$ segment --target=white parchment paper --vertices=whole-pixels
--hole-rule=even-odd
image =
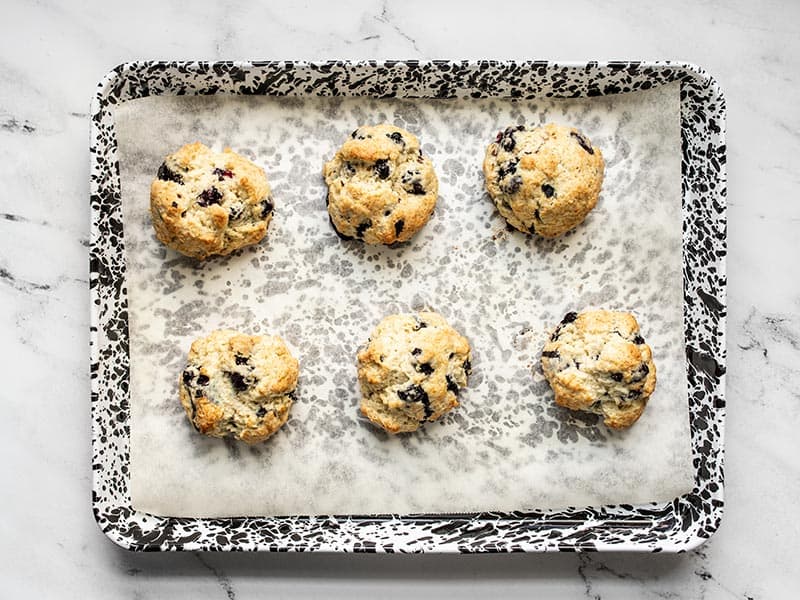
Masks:
[[[692,489],[692,478],[682,316],[679,88],[676,84],[634,94],[578,100],[376,100],[367,98],[155,97],[126,102],[116,109],[127,262],[131,367],[131,497],[135,509],[164,516],[218,516],[440,512],[550,508],[668,500]],[[195,139],[219,150],[228,145],[265,168],[273,188],[276,210],[266,241],[232,256],[199,263],[160,246],[149,221],[149,185],[165,155]],[[412,241],[393,249],[340,241],[328,223],[321,166],[357,125],[389,121],[418,134],[440,177],[440,195],[432,221]],[[457,410],[413,434],[390,437],[359,417],[355,354],[377,322],[386,314],[422,308],[438,310],[472,342],[474,372]],[[575,125],[603,149],[607,176],[599,204],[582,226],[557,240],[545,240],[508,231],[485,192],[481,164],[486,145],[508,124],[538,124],[552,121]],[[219,327],[282,335],[301,362],[297,399],[286,427],[257,447],[205,437],[193,431],[179,403],[177,384],[191,340]],[[630,310],[636,315],[656,360],[659,383],[641,420],[628,431],[610,432],[593,417],[556,407],[538,362],[544,339],[566,312],[591,307]]]

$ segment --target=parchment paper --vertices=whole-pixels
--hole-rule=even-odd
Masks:
[[[377,100],[361,98],[155,97],[123,103],[116,111],[127,261],[131,365],[131,445],[130,488],[134,509],[167,516],[218,516],[440,512],[550,508],[668,500],[691,489],[692,479],[682,317],[679,90],[677,84],[634,94],[579,100]],[[165,155],[196,139],[219,150],[228,145],[265,168],[273,188],[276,208],[266,241],[235,255],[199,263],[164,248],[154,237],[148,214],[149,185]],[[411,242],[393,249],[339,241],[328,222],[321,166],[357,125],[388,121],[418,133],[440,177],[440,195],[432,221]],[[390,437],[359,417],[355,354],[378,321],[386,314],[422,308],[438,310],[472,342],[474,372],[458,409],[413,434]],[[577,125],[602,149],[607,162],[605,182],[598,206],[577,230],[554,241],[508,231],[485,192],[481,164],[485,148],[499,130],[512,123],[538,124],[551,121]],[[177,384],[191,340],[219,327],[282,335],[301,362],[297,399],[286,427],[257,447],[205,437],[193,431],[179,403]],[[627,432],[609,432],[595,417],[558,408],[538,363],[547,334],[566,312],[590,307],[632,310],[655,354],[659,383],[641,420]]]

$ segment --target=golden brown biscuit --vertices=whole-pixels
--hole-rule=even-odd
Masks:
[[[542,353],[543,371],[555,394],[555,402],[570,409],[592,412],[603,416],[605,425],[614,428],[623,428],[632,425],[641,415],[656,384],[656,372],[651,350],[640,334],[638,322],[630,313],[601,310],[593,310],[580,313],[569,312],[552,334]]]
[[[265,235],[272,216],[274,205],[266,175],[262,169],[230,149],[226,149],[221,153],[214,152],[199,142],[195,142],[166,157],[151,186],[150,203],[152,222],[158,239],[166,245],[188,256],[203,260],[211,255],[226,255],[241,247],[259,242]]]
[[[407,241],[426,224],[434,208],[438,193],[438,182],[430,159],[422,155],[418,138],[406,130],[390,125],[382,124],[374,126],[362,126],[355,130],[337,152],[333,159],[324,165],[323,175],[328,186],[327,206],[331,222],[337,233],[344,239],[359,239],[368,244],[388,244]]]
[[[596,205],[604,177],[604,162],[601,151],[576,129],[554,124],[528,130],[524,125],[508,127],[497,135],[496,141],[488,146],[483,165],[486,187],[500,214],[515,228],[523,232],[548,237],[557,237],[580,224]]]
[[[191,423],[199,432],[215,437],[231,437],[250,443],[263,441],[273,434],[286,422],[293,402],[298,376],[298,362],[292,355],[281,338],[277,336],[251,336],[231,330],[215,330],[208,335],[193,342],[188,357],[188,364],[182,373],[179,386],[181,402]]]
[[[457,405],[459,390],[465,386],[471,370],[471,357],[469,342],[449,325],[443,317],[434,312],[421,312],[417,314],[401,314],[388,316],[377,325],[365,347],[358,354],[358,376],[362,394],[361,411],[372,421],[391,433],[415,431],[423,422],[436,420]]]

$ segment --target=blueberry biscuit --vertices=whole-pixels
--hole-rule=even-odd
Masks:
[[[277,336],[251,336],[231,330],[215,330],[206,337],[195,340],[191,346],[186,367],[182,373],[179,385],[181,402],[190,421],[197,431],[215,437],[231,437],[250,443],[260,442],[271,436],[286,422],[293,402],[298,376],[298,362],[292,355],[281,338]]]
[[[580,224],[596,205],[604,177],[604,162],[601,151],[576,129],[554,124],[528,130],[524,125],[508,127],[498,134],[495,142],[488,146],[483,165],[487,190],[501,215],[515,228],[523,232],[548,237],[557,237]]]
[[[211,255],[226,255],[244,246],[257,243],[265,236],[273,211],[273,201],[266,175],[261,168],[229,149],[217,154],[199,142],[186,145],[167,157],[158,170],[157,177],[151,185],[150,210],[153,224],[158,240],[185,255],[202,260]]]
[[[425,421],[434,421],[458,405],[458,395],[461,388],[466,386],[471,369],[470,345],[467,340],[448,324],[442,316],[432,312],[421,312],[417,314],[399,314],[386,317],[376,327],[366,345],[358,354],[358,376],[362,394],[361,410],[364,415],[390,433],[416,431]]]
[[[567,408],[595,413],[603,417],[605,425],[612,428],[630,427],[640,417],[656,384],[656,372],[651,350],[642,337],[635,317],[629,313],[600,310],[568,313],[557,327],[544,347],[542,354],[543,371],[555,394],[556,403]]]
[[[332,225],[342,239],[359,239],[368,244],[388,244],[407,241],[426,224],[434,208],[438,193],[438,182],[431,161],[422,154],[418,138],[406,130],[386,124],[359,127],[339,149],[333,159],[324,165],[323,175],[328,187],[327,207]]]

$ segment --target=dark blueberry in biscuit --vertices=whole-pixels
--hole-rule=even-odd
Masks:
[[[287,395],[293,402],[297,400],[296,394],[296,390],[291,390]]]
[[[590,154],[594,155],[594,150],[591,145],[580,133],[576,132],[571,132],[570,135],[576,139],[578,143],[584,150]]]
[[[434,372],[434,368],[432,367],[430,363],[423,363],[415,365],[415,369],[419,372],[425,375],[430,375]]]
[[[535,234],[536,232],[535,226],[535,222],[536,221],[532,222],[527,226],[528,232],[531,234]]]
[[[472,373],[472,368],[470,360],[466,360],[463,364],[463,369],[466,375],[468,376]]]
[[[233,173],[231,170],[227,169],[214,168],[213,174],[217,175],[219,181],[223,181],[226,178],[233,178]]]
[[[184,384],[190,385],[196,374],[193,369],[188,368],[183,371],[182,378]]]
[[[519,160],[520,159],[516,158],[506,162],[499,167],[498,172],[498,181],[501,180],[510,174],[516,173]]]
[[[402,136],[399,132],[394,132],[390,134],[385,134],[396,143],[405,146],[405,142]]]
[[[230,206],[228,211],[229,217],[229,221],[234,221],[239,219],[243,216],[244,209],[243,204],[237,203]]]
[[[235,361],[236,365],[244,365],[248,364],[249,358],[248,356],[236,355],[235,357]]]
[[[633,373],[631,381],[634,382],[638,382],[644,379],[649,373],[649,368],[646,363],[642,363],[637,370]]]
[[[623,374],[619,372],[615,372],[610,374],[611,379],[615,381],[620,382],[623,380]]]
[[[406,402],[419,402],[423,404],[425,415],[425,420],[433,414],[430,407],[430,403],[428,395],[422,387],[418,385],[412,385],[404,390],[398,390],[397,394],[401,401]]]
[[[363,238],[367,230],[372,226],[372,220],[367,220],[367,221],[360,223],[356,229],[356,238]]]
[[[412,328],[414,332],[419,330],[427,327],[427,323],[418,319],[415,316],[416,325]]]
[[[345,170],[346,170],[348,175],[352,176],[356,174],[356,169],[353,164],[349,162],[345,162],[344,164]]]
[[[536,221],[541,221],[540,213],[538,208],[534,210],[534,217]]]
[[[248,387],[244,377],[240,374],[235,372],[230,372],[226,371],[225,374],[227,375],[231,382],[235,391],[237,392],[241,392],[245,391]]]
[[[522,177],[519,175],[515,175],[504,182],[500,182],[500,187],[503,192],[507,194],[513,194],[517,192],[521,187],[523,183]]]
[[[178,203],[174,201],[171,204],[172,207],[174,208],[178,208]]]
[[[399,236],[403,230],[404,226],[404,221],[403,219],[399,219],[399,220],[395,222],[394,227],[396,236]]]
[[[459,393],[459,388],[455,382],[450,376],[451,375],[446,375],[446,379],[447,387],[448,391],[452,392],[453,394],[458,395]]]
[[[387,159],[380,159],[375,162],[374,170],[377,176],[381,179],[387,179],[390,175],[390,169]]]
[[[551,198],[555,193],[554,189],[551,185],[547,184],[543,184],[541,187],[542,192],[544,193],[547,198]]]
[[[180,184],[184,184],[183,178],[180,174],[176,173],[167,167],[166,163],[162,163],[158,170],[157,177],[160,180],[167,181],[171,181]]]
[[[645,342],[644,338],[640,335],[638,335],[634,338],[633,343],[639,345],[646,343]]]
[[[567,313],[564,317],[561,322],[562,324],[566,324],[574,322],[577,318],[578,314],[572,311]]]
[[[424,195],[426,192],[424,188],[420,182],[418,181],[414,181],[412,185],[411,193],[415,195]]]
[[[264,219],[273,211],[274,207],[271,196],[266,198],[266,199],[262,200],[260,204],[261,208],[261,216],[260,214],[261,219]]]
[[[264,417],[267,413],[267,410],[262,406],[260,406],[256,412],[256,416],[260,418]]]
[[[630,400],[638,398],[641,396],[641,392],[637,390],[632,390],[628,392],[627,397]]]
[[[417,356],[421,354],[422,353],[422,349],[420,348],[413,348],[411,352],[412,355]]]
[[[542,354],[543,357],[551,358],[556,359],[560,357],[560,355],[558,351],[543,351]]]
[[[198,390],[195,391],[195,398],[199,398],[203,397],[204,393],[203,391],[198,389]]]
[[[197,378],[197,384],[201,386],[204,386],[208,384],[210,380],[209,377],[203,374],[199,374]]]
[[[211,188],[207,189],[200,193],[198,203],[200,206],[205,207],[209,206],[213,204],[220,204],[220,200],[222,199],[222,194],[216,187],[212,186]]]

